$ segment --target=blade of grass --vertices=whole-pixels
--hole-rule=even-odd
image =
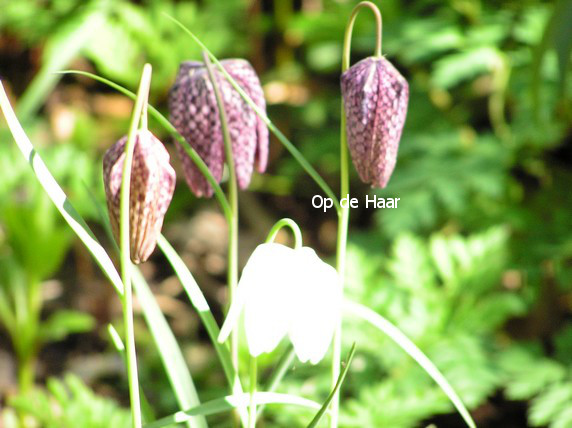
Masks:
[[[225,77],[254,111],[266,124],[270,130],[290,153],[294,158],[324,192],[328,197],[332,199],[337,210],[341,208],[337,197],[333,191],[315,169],[311,165],[294,145],[272,122],[264,112],[256,104],[224,68],[217,58],[212,53],[200,40],[197,36],[196,36],[179,21],[173,17],[164,13],[164,15],[178,26],[198,44],[208,55],[210,59],[214,62]]]
[[[238,408],[244,408],[250,404],[250,394],[243,394],[233,395],[212,400],[201,405],[188,410],[179,412],[151,423],[146,424],[144,428],[159,428],[173,424],[183,422],[193,415],[211,415],[228,411]],[[317,410],[320,409],[320,404],[304,398],[292,395],[266,392],[257,392],[254,396],[254,400],[257,405],[275,404],[292,405],[304,407]]]
[[[10,130],[22,154],[31,167],[38,180],[60,213],[93,256],[100,267],[120,296],[123,295],[123,285],[119,275],[107,253],[97,240],[81,216],[69,201],[66,195],[56,181],[41,158],[37,153],[18,120],[10,104],[3,86],[0,81],[0,107],[3,112]]]
[[[347,313],[355,316],[369,323],[388,336],[420,365],[427,373],[439,386],[451,401],[468,426],[471,428],[477,428],[469,412],[456,392],[439,370],[427,356],[408,338],[395,326],[382,316],[365,306],[355,302],[345,299],[344,304],[344,309]]]
[[[231,388],[231,391],[234,395],[243,393],[242,386],[233,366],[229,348],[224,344],[219,343],[217,339],[220,331],[219,327],[201,290],[191,273],[183,261],[174,249],[164,237],[160,235],[157,241],[159,247],[171,265],[189,298],[190,302],[196,310],[208,333],[212,343],[215,348],[227,380]],[[247,415],[245,409],[239,409],[240,417],[246,427]]]
[[[217,341],[220,329],[200,288],[189,270],[181,258],[163,235],[159,235],[157,242],[158,246],[168,260],[181,283],[191,303],[196,310],[205,327],[218,355],[224,370],[226,377],[230,383],[234,375],[234,371],[231,361],[228,346],[221,344]]]
[[[355,342],[351,348],[346,362],[344,367],[340,374],[336,383],[334,387],[318,412],[310,423],[306,428],[314,428],[319,422],[323,416],[327,411],[328,407],[338,392],[346,376],[352,361],[355,353],[356,347]]]
[[[164,367],[180,408],[184,409],[200,405],[200,400],[195,386],[182,353],[173,334],[150,289],[139,269],[133,266],[132,273],[133,287],[143,310],[143,314],[158,350]],[[208,427],[205,418],[199,415],[189,419],[191,427]]]

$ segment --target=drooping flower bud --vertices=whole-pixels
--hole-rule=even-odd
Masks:
[[[341,88],[345,111],[348,147],[355,167],[362,181],[370,184],[374,187],[385,188],[395,167],[399,142],[406,117],[409,91],[407,81],[385,57],[369,57],[357,63],[344,72],[341,77]]]
[[[206,164],[217,181],[221,181],[225,156],[223,134],[215,94],[204,63],[189,61],[181,64],[175,83],[170,92],[169,101],[170,119],[177,130],[196,151]],[[268,154],[268,130],[265,124],[232,86],[217,67],[214,71],[220,89],[227,118],[238,185],[242,190],[249,185],[255,163],[258,172],[265,172]],[[260,82],[253,68],[247,61],[240,59],[230,59],[221,61],[224,68],[261,109],[265,111],[266,106]],[[198,196],[212,197],[213,189],[179,143],[176,141],[177,151],[182,160],[185,177],[190,189]]]
[[[169,162],[170,156],[162,143],[150,132],[146,130],[139,130],[136,135],[132,163],[129,205],[130,252],[132,261],[137,264],[146,261],[155,248],[157,237],[160,232],[165,214],[173,196],[176,178],[174,170]],[[119,242],[120,198],[122,177],[127,137],[123,137],[106,151],[103,161],[103,170],[104,184],[108,208],[112,227],[115,237]]]

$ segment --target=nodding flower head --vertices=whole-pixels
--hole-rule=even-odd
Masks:
[[[276,243],[266,243],[258,246],[252,254],[245,267],[238,285],[236,298],[232,304],[219,336],[219,341],[224,342],[237,323],[241,312],[244,311],[244,325],[249,352],[253,357],[274,350],[284,336],[288,336],[300,361],[315,364],[323,358],[329,347],[335,329],[340,319],[341,303],[341,289],[338,275],[335,269],[321,260],[311,248],[305,247],[294,249]]]
[[[146,261],[155,248],[157,237],[160,232],[165,214],[172,198],[175,186],[175,172],[169,162],[169,155],[163,144],[150,132],[146,130],[139,130],[136,135],[132,163],[129,205],[129,216],[130,250],[131,258],[134,263],[140,263]],[[115,237],[119,242],[120,197],[122,177],[127,137],[123,137],[106,151],[103,161],[103,170],[104,184],[108,208],[112,227]]]
[[[355,64],[341,75],[341,88],[345,111],[348,147],[355,167],[362,181],[376,187],[385,188],[395,167],[399,143],[406,116],[409,92],[407,81],[385,57],[369,57]]]
[[[207,165],[217,181],[221,182],[225,157],[223,134],[214,89],[209,78],[207,70],[203,63],[189,61],[181,64],[175,83],[170,92],[169,101],[170,119],[178,131],[195,150]],[[249,185],[254,166],[258,172],[265,172],[268,154],[268,130],[265,124],[232,86],[216,66],[214,72],[222,97],[228,123],[236,174],[239,187],[243,189]],[[260,82],[253,68],[246,60],[238,59],[221,60],[224,68],[238,83],[261,110],[265,111],[266,106]],[[193,193],[199,196],[211,197],[213,193],[213,189],[179,143],[176,141],[177,151],[182,160],[185,178]]]

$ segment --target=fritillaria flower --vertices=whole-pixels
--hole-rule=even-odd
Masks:
[[[294,249],[275,243],[267,243],[258,246],[249,259],[243,271],[237,290],[237,296],[230,309],[220,334],[219,341],[224,342],[230,333],[236,326],[240,313],[244,311],[244,325],[249,352],[253,357],[274,350],[284,336],[288,335],[292,343],[298,359],[303,362],[309,361],[314,365],[322,359],[329,347],[336,326],[339,321],[341,301],[341,290],[337,273],[335,269],[321,260],[311,248],[305,247]]]
[[[341,87],[347,125],[347,142],[354,165],[362,181],[376,187],[385,188],[395,167],[399,143],[406,116],[409,92],[407,81],[385,57],[368,57],[355,64],[341,75]]]
[[[195,150],[207,165],[217,181],[221,182],[225,158],[224,143],[218,108],[214,91],[205,66],[202,62],[187,61],[181,64],[175,83],[170,92],[169,101],[170,120],[178,131]],[[254,166],[258,172],[265,172],[268,154],[268,130],[265,124],[232,86],[217,67],[214,71],[221,92],[227,118],[238,185],[242,190],[249,185]],[[260,109],[265,110],[266,106],[260,82],[253,68],[247,61],[240,59],[231,59],[221,61],[224,68],[238,83]],[[184,175],[189,186],[195,195],[210,197],[213,193],[213,189],[179,143],[176,141],[177,151],[182,160]]]
[[[131,258],[134,263],[140,263],[146,261],[155,248],[157,237],[160,232],[164,217],[173,195],[175,184],[175,173],[169,162],[169,155],[163,144],[150,132],[146,130],[139,130],[136,135],[132,163],[129,205],[129,218],[130,248]],[[115,236],[119,242],[120,193],[127,137],[123,137],[107,150],[104,156],[103,165],[104,184],[112,228]]]

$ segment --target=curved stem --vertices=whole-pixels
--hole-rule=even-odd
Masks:
[[[381,57],[382,43],[382,16],[377,6],[371,2],[367,1],[363,1],[356,5],[352,11],[345,31],[344,38],[342,65],[342,72],[346,71],[350,65],[351,39],[353,31],[353,26],[358,15],[362,8],[369,8],[374,14],[376,22],[376,44],[374,54],[377,57]]]
[[[125,146],[125,155],[120,195],[120,229],[121,269],[124,292],[122,299],[126,341],[127,371],[128,376],[132,421],[133,428],[141,428],[142,422],[137,368],[133,316],[130,245],[130,226],[129,222],[131,174],[132,163],[134,147],[136,142],[138,126],[149,90],[151,75],[151,66],[147,63],[144,67],[132,117],[127,142]]]
[[[289,227],[294,235],[294,248],[299,249],[302,245],[302,235],[301,231],[299,227],[295,221],[289,218],[283,218],[274,224],[269,233],[266,240],[266,243],[272,242],[275,240],[276,236],[280,230],[284,227]]]
[[[348,69],[350,64],[351,38],[355,21],[360,11],[364,8],[368,8],[374,13],[376,20],[376,40],[375,55],[381,57],[382,31],[382,18],[378,7],[369,1],[359,2],[353,10],[349,19],[344,36],[344,40],[342,64],[342,73]],[[349,225],[349,204],[341,204],[338,214],[337,248],[336,255],[336,268],[338,273],[342,294],[344,289],[347,240]],[[342,323],[341,318],[334,334],[333,343],[331,377],[332,388],[336,391],[332,399],[330,418],[330,428],[338,427],[339,403],[339,391],[334,389],[340,374],[342,339]],[[345,197],[349,197],[350,186],[349,179],[349,159],[347,139],[345,110],[342,99],[341,113],[340,156],[340,200]]]

